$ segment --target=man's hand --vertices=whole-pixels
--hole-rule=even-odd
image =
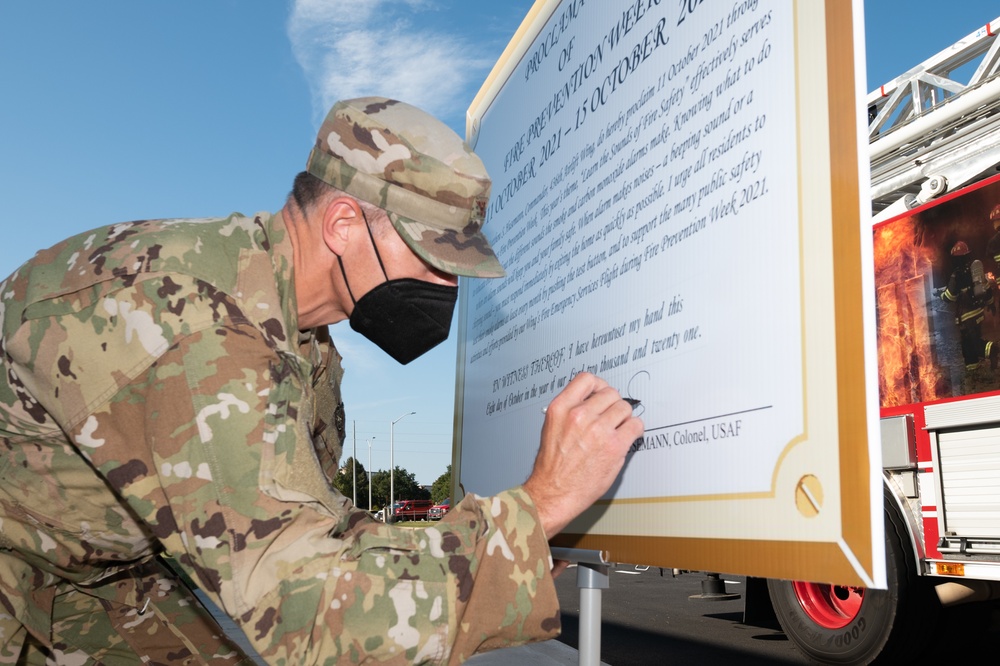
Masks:
[[[550,538],[561,531],[573,519],[604,494],[617,477],[631,444],[642,435],[644,428],[642,421],[632,415],[632,407],[603,380],[589,373],[579,373],[548,406],[541,436],[541,444],[532,473],[524,486],[536,505],[545,535]]]

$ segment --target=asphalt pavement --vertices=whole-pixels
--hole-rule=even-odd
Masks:
[[[675,577],[670,569],[617,565],[609,569],[609,588],[602,592],[601,659],[612,666],[661,666],[665,663],[758,666],[809,663],[774,623],[744,624],[744,611],[746,591],[745,578],[724,574],[720,577],[730,598],[726,600],[692,600],[692,597],[704,597],[703,573],[684,573]],[[573,647],[577,645],[579,626],[579,591],[575,572],[572,568],[555,581],[562,610],[563,631],[560,640]]]

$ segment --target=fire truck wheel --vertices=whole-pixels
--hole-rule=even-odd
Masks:
[[[913,553],[903,519],[887,490],[884,502],[888,590],[883,590],[779,580],[768,580],[769,593],[775,612],[784,631],[802,652],[820,663],[835,664],[907,663],[918,654],[932,633],[931,626],[939,614],[940,606],[933,589],[926,579],[917,576]]]

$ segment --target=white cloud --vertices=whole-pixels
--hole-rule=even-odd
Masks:
[[[293,52],[304,72],[312,92],[314,110],[320,120],[336,100],[371,95],[382,95],[402,100],[426,110],[453,125],[462,125],[465,111],[494,62],[477,42],[462,34],[450,32],[428,20],[428,13],[440,15],[438,4],[424,0],[295,0],[287,29]]]

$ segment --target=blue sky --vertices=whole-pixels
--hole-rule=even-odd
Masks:
[[[463,135],[465,110],[532,4],[529,0],[314,0],[255,2],[232,0],[175,0],[171,3],[37,1],[0,2],[0,209],[3,213],[0,274],[6,276],[36,251],[74,233],[113,222],[154,217],[199,217],[280,209],[295,173],[302,169],[314,135],[327,108],[338,99],[374,94],[396,97],[431,111]],[[349,330],[347,322],[332,328],[347,367],[344,387],[348,421],[348,456],[356,429],[359,460],[368,463],[367,440],[373,438],[372,468],[389,468],[390,422],[414,410],[395,426],[395,462],[429,485],[451,462],[456,337],[404,368]],[[965,0],[944,5],[926,0],[876,0],[865,4],[869,90],[887,81],[998,16],[1000,7],[986,0]]]

